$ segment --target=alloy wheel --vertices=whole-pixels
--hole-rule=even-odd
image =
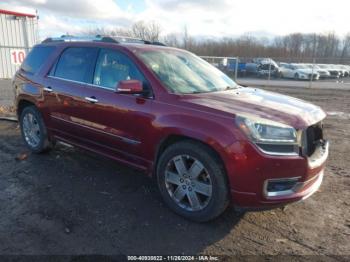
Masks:
[[[32,113],[28,113],[24,115],[22,123],[23,127],[23,131],[24,137],[29,146],[34,148],[38,146],[40,142],[40,134],[41,136],[40,127],[37,119]]]
[[[209,173],[202,163],[197,159],[188,155],[179,155],[172,158],[168,163],[165,172],[165,182],[168,193],[175,203],[179,206],[189,211],[199,211],[204,209],[209,203],[212,196],[212,181]]]

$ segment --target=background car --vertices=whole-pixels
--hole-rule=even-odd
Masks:
[[[237,75],[241,76],[245,76],[246,72],[246,63],[238,59],[238,61],[237,62],[237,58],[225,58],[227,59],[223,59],[221,63],[219,64],[218,68],[225,73],[231,76],[235,74],[236,68],[237,65]]]
[[[245,67],[247,74],[251,74],[255,75],[259,77],[267,77],[269,76],[276,77],[280,75],[280,70],[278,65],[273,59],[269,58],[254,58],[251,62],[247,63],[246,62],[246,67]]]
[[[318,64],[318,66],[322,69],[327,70],[330,74],[332,79],[333,78],[337,78],[341,77],[341,75],[340,71],[331,66],[332,65],[326,64]]]
[[[349,77],[350,75],[350,66],[348,65],[339,65],[343,70],[344,68],[344,73],[345,71],[344,75],[345,77]]]
[[[321,68],[316,64],[303,64],[307,67],[314,70],[315,73],[315,71],[320,75],[319,78],[322,79],[331,78],[331,76],[330,72],[326,70]]]
[[[346,66],[342,65],[334,65],[335,68],[339,70],[342,74],[342,77],[348,77],[349,75],[349,70]]]
[[[280,69],[280,76],[283,78],[293,78],[297,80],[308,80],[312,79],[315,80],[319,79],[320,75],[316,72],[304,65],[300,64],[284,64]]]

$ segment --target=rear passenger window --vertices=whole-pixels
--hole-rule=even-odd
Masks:
[[[90,82],[92,78],[94,64],[97,53],[97,49],[88,47],[72,47],[65,50],[62,54],[57,64],[55,69],[54,76],[69,80],[81,82]]]
[[[51,54],[55,49],[55,47],[51,46],[37,46],[32,49],[32,50],[27,56],[23,63],[21,67],[22,70],[29,73],[34,74],[39,70],[41,66]]]

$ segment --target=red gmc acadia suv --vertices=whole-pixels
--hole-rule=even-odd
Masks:
[[[38,153],[48,150],[57,141],[62,141],[106,156],[144,171],[150,176],[155,177],[163,199],[172,210],[185,217],[197,221],[207,221],[220,215],[229,204],[243,208],[271,208],[307,198],[319,188],[323,178],[324,168],[328,153],[328,142],[324,140],[322,122],[326,115],[319,107],[298,99],[258,89],[241,87],[219,70],[195,55],[183,50],[167,47],[157,43],[99,36],[85,39],[63,36],[59,38],[49,38],[33,48],[14,77],[13,85],[16,95],[17,112],[24,141],[31,151]]]

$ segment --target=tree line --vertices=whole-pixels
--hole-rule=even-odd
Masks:
[[[167,45],[182,48],[203,56],[214,56],[251,58],[256,57],[269,57],[274,58],[288,62],[311,62],[314,60],[319,63],[350,63],[350,33],[341,38],[333,32],[308,34],[298,33],[293,33],[283,36],[277,36],[272,39],[264,37],[259,38],[251,35],[244,35],[234,38],[225,37],[214,39],[204,39],[196,38],[190,35],[185,27],[182,34],[174,34],[162,35],[162,28],[157,22],[149,22],[139,21],[131,26],[129,29],[122,29],[118,28],[110,30],[99,28],[91,30],[87,33],[109,35],[113,36],[115,35],[140,38],[146,40],[163,42]]]

